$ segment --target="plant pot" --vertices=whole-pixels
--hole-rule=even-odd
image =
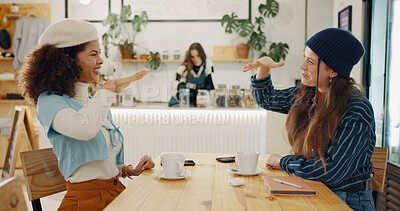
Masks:
[[[123,45],[119,45],[121,55],[121,59],[132,59],[133,52],[131,51],[127,51],[125,50],[125,46]]]
[[[249,45],[241,44],[239,45],[237,45],[236,48],[239,60],[240,59],[246,59],[248,58],[248,54],[250,46]]]

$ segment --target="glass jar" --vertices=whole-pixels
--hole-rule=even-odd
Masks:
[[[256,108],[256,104],[253,98],[252,93],[252,89],[246,89],[245,94],[245,106],[249,108]]]
[[[180,59],[180,54],[179,50],[175,50],[174,53],[174,59],[176,60]]]
[[[188,88],[182,88],[184,89],[179,89],[179,103],[180,107],[190,107],[190,89]]]
[[[244,108],[245,106],[245,89],[240,89],[240,99],[239,106]]]
[[[226,87],[227,86],[223,84],[219,84],[218,87],[220,88],[215,89],[213,100],[214,100],[214,106],[217,107],[228,107],[228,91]]]
[[[131,88],[127,88],[124,92],[123,94],[122,101],[122,106],[133,106],[133,92]],[[118,96],[116,96],[116,100],[118,100]]]
[[[19,10],[19,6],[17,4],[13,3],[11,7],[11,13],[16,14],[18,14]]]
[[[231,89],[229,91],[229,106],[232,107],[238,107],[240,106],[240,102],[241,98],[240,95],[240,86],[238,85],[233,85]]]
[[[162,54],[162,59],[164,60],[168,60],[169,58],[168,50],[164,50]]]
[[[198,90],[197,97],[197,107],[201,107],[204,108],[208,106],[209,104],[209,94],[208,90]]]
[[[112,98],[107,98],[107,102],[110,102],[111,100],[111,107],[119,106],[120,105],[118,101],[117,101],[118,99],[117,98],[118,94],[117,93],[113,93],[112,96]]]

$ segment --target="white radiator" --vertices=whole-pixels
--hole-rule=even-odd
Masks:
[[[252,110],[248,109],[244,110],[227,110],[175,109],[112,109],[113,118],[116,124],[119,125],[125,139],[125,163],[130,163],[135,164],[146,153],[154,158],[163,152],[185,152],[208,153],[222,153],[233,154],[238,151],[244,151],[248,150],[266,153],[266,140],[267,112],[261,110]]]

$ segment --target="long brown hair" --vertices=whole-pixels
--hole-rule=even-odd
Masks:
[[[203,64],[207,57],[205,53],[203,48],[200,43],[196,42],[197,43],[192,43],[189,47],[188,51],[186,53],[184,61],[183,61],[182,65],[186,66],[186,68],[182,75],[186,72],[188,73],[187,77],[189,78],[192,77],[190,70],[194,67],[194,65],[190,57],[191,56],[190,51],[193,50],[197,50],[202,60],[202,62]]]
[[[333,136],[344,113],[349,99],[361,95],[363,91],[362,87],[355,82],[353,78],[345,79],[339,75],[332,79],[326,92],[321,102],[318,102],[318,106],[316,106],[318,87],[318,81],[317,83],[317,87],[308,87],[302,84],[300,85],[295,103],[289,111],[286,121],[286,128],[288,133],[289,143],[291,144],[294,155],[298,157],[303,156],[308,159],[312,159],[314,155],[319,155],[325,168],[325,150],[330,141],[334,141]],[[356,87],[360,88],[357,91]]]
[[[19,76],[19,80],[18,84],[23,97],[29,102],[33,104],[37,104],[37,99],[41,93],[47,91],[48,94],[55,93],[59,95],[65,94],[71,97],[75,95],[74,85],[79,79],[82,68],[78,65],[76,60],[77,54],[85,49],[87,42],[79,45],[65,48],[57,48],[52,45],[44,45],[30,52],[23,63]]]

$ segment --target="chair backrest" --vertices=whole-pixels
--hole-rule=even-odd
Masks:
[[[371,158],[371,162],[373,163],[373,171],[375,172],[375,176],[372,180],[372,190],[374,191],[383,192],[386,174],[387,165],[388,153],[388,148],[377,147],[376,146],[373,154]]]
[[[20,153],[21,157],[21,161],[26,182],[28,192],[28,196],[31,201],[47,196],[66,190],[66,182],[59,170],[57,158],[50,147],[46,149],[43,149],[27,151]]]
[[[12,177],[0,182],[0,210],[27,210],[27,206],[25,200],[25,196],[24,198],[22,183],[21,179],[15,176],[16,177]]]

